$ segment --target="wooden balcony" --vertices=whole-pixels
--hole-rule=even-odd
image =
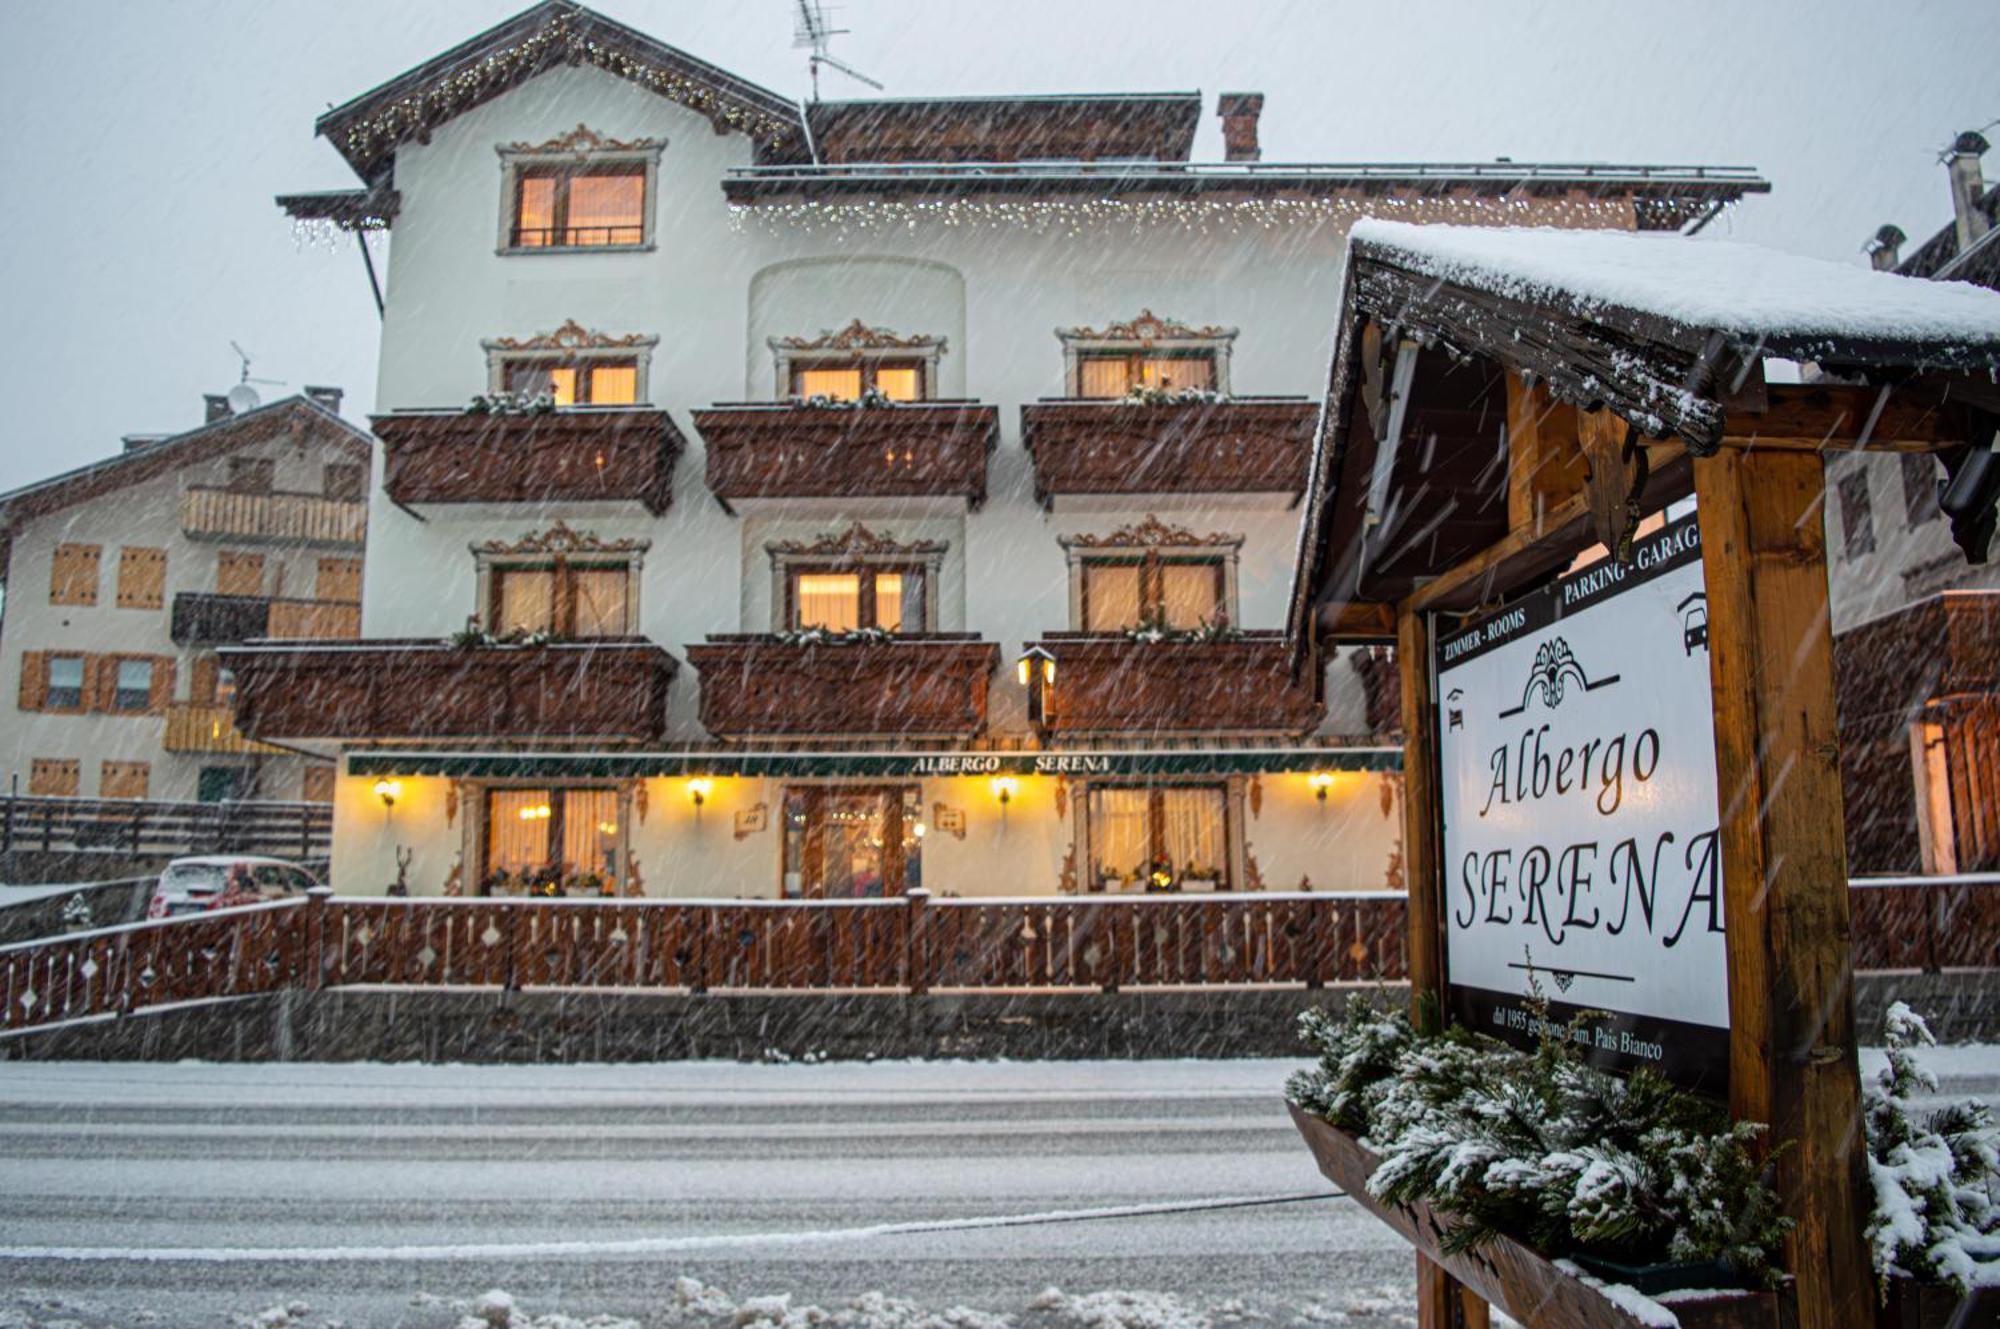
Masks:
[[[704,726],[718,738],[848,737],[969,738],[985,728],[989,680],[1000,659],[998,645],[966,635],[905,636],[881,643],[792,645],[763,635],[711,635],[705,644],[688,645],[686,654],[701,676],[700,716]]]
[[[456,410],[399,412],[373,418],[372,427],[386,449],[385,489],[390,500],[412,510],[434,505],[481,504],[556,505],[583,502],[632,502],[656,517],[671,505],[673,467],[684,442],[667,412],[655,409],[579,407],[538,414],[481,414]]]
[[[987,460],[998,438],[998,408],[961,401],[940,401],[862,408],[809,407],[793,403],[732,403],[693,413],[694,423],[707,448],[707,486],[723,503],[751,498],[963,496],[975,510],[985,502]]]
[[[668,689],[678,664],[664,649],[643,638],[606,638],[544,645],[455,647],[432,639],[378,639],[347,645],[307,646],[263,645],[224,648],[219,655],[237,679],[237,725],[258,739],[656,739],[664,732]]]
[[[362,547],[366,539],[367,505],[364,500],[331,498],[318,494],[287,492],[243,492],[224,488],[196,486],[182,492],[180,517],[182,532],[190,538],[260,544],[289,544],[330,547]]]
[[[228,705],[204,705],[189,703],[175,703],[167,707],[163,749],[175,753],[233,755],[287,755],[286,749],[249,739],[237,728],[232,710]]]
[[[1311,677],[1294,680],[1282,632],[1254,632],[1232,640],[1142,642],[1119,636],[1072,633],[1051,634],[1035,644],[1055,657],[1055,680],[1044,696],[1044,730],[1058,736],[1217,733],[1294,737],[1315,729],[1325,710]]]
[[[1046,505],[1058,494],[1304,492],[1319,403],[1307,398],[1256,397],[1148,406],[1115,400],[1048,399],[1022,407],[1022,439],[1034,465],[1036,498]]]
[[[360,605],[348,602],[183,592],[174,595],[169,634],[177,645],[237,643],[259,638],[314,640],[354,640],[360,636]]]

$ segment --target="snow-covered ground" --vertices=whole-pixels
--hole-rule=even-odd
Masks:
[[[0,1063],[0,1326],[400,1326],[452,1329],[495,1287],[512,1296],[515,1326],[634,1325],[710,1329],[1212,1329],[1311,1326],[1381,1329],[1413,1322],[1412,1261],[1399,1240],[1320,1179],[1287,1118],[1278,1093],[1291,1061],[931,1063],[519,1067]],[[1930,1060],[1949,1094],[2000,1092],[2000,1048],[1940,1049]]]

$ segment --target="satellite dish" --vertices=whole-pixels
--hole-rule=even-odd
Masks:
[[[261,398],[256,389],[247,383],[240,383],[231,387],[226,394],[226,399],[233,414],[241,415],[258,407],[261,403]]]

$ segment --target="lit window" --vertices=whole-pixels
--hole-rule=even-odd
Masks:
[[[1227,798],[1221,786],[1096,786],[1090,788],[1087,806],[1090,846],[1090,890],[1216,890],[1228,888]]]
[[[621,879],[619,856],[619,795],[613,788],[508,788],[487,790],[484,870],[488,881],[498,886],[495,874],[506,874],[508,893],[522,893],[528,888],[523,879],[539,873],[556,879],[565,891],[590,888],[584,877],[596,876],[598,889],[611,894]]]
[[[843,633],[864,626],[894,631],[924,632],[927,614],[924,599],[925,570],[919,566],[792,569],[788,577],[789,605],[788,624],[792,629],[817,628]]]
[[[800,399],[820,396],[843,401],[855,400],[870,388],[895,401],[916,401],[925,399],[923,362],[870,359],[829,360],[816,358],[808,360],[793,360],[791,367],[791,394]]]
[[[1220,559],[1164,558],[1156,556],[1085,560],[1081,566],[1081,619],[1085,631],[1114,632],[1151,623],[1182,630],[1223,621],[1226,609],[1224,564]]]
[[[119,660],[116,667],[113,709],[120,711],[143,711],[150,708],[154,675],[154,664],[148,660]]]
[[[544,358],[526,358],[509,361],[504,368],[503,385],[508,392],[531,397],[549,392],[557,406],[584,405],[626,405],[638,402],[638,365],[635,359],[594,358],[568,361]]]
[[[793,786],[784,791],[783,892],[789,898],[846,898],[896,896],[922,886],[921,851],[925,830],[920,786]]]
[[[552,564],[500,565],[493,568],[488,623],[492,632],[540,632],[563,638],[623,636],[629,631],[630,615],[631,569],[627,563],[573,563],[565,561]]]
[[[1213,390],[1216,380],[1214,352],[1209,351],[1169,353],[1086,353],[1078,358],[1078,396],[1086,398],[1116,398],[1125,396],[1135,388]]]
[[[644,163],[621,163],[572,169],[560,167],[524,167],[516,172],[511,246],[515,248],[634,246],[645,242],[645,194],[647,169]]]

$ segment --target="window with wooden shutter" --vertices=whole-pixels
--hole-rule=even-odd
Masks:
[[[264,578],[264,556],[260,553],[223,550],[218,556],[216,589],[219,595],[257,596],[263,594]]]
[[[236,457],[228,460],[228,488],[233,491],[243,493],[267,494],[273,491],[275,483],[275,460],[268,458],[252,458]]]
[[[34,758],[31,763],[29,787],[28,791],[31,796],[50,797],[77,797],[80,793],[80,762],[76,759]]]
[[[358,559],[322,557],[318,560],[315,593],[315,598],[321,601],[345,603],[359,603],[361,598],[362,561]]]
[[[120,608],[159,609],[164,606],[164,588],[167,558],[167,550],[160,548],[126,546],[120,550],[116,603]]]
[[[92,656],[43,653],[40,657],[39,709],[54,712],[77,712],[89,709]]]
[[[336,771],[330,764],[309,764],[304,767],[301,785],[301,799],[306,802],[329,803],[333,801]]]
[[[64,543],[56,546],[53,557],[50,604],[89,606],[97,604],[101,547],[93,544]]]
[[[347,501],[356,501],[365,498],[367,485],[367,468],[361,463],[331,463],[324,466],[322,472],[322,493],[326,498]]]
[[[189,694],[189,703],[199,706],[215,705],[218,698],[219,661],[215,656],[209,655],[195,659],[192,666]]]
[[[109,799],[144,799],[148,796],[149,778],[149,763],[144,761],[119,761],[107,760],[102,762],[100,772],[99,797]]]

